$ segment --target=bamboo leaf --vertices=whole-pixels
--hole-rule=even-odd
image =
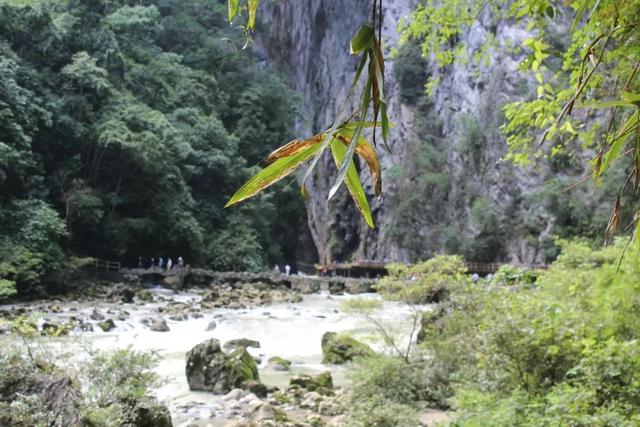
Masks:
[[[320,149],[320,143],[307,147],[291,156],[279,158],[261,171],[245,183],[233,196],[226,204],[225,208],[251,197],[280,180],[292,172],[309,159]]]
[[[370,228],[375,228],[370,208],[356,168],[353,160],[348,157],[348,148],[341,142],[339,140],[333,139],[331,143],[331,150],[335,161],[338,168],[342,168],[343,165],[348,165],[348,171],[345,177],[345,183],[355,203],[366,222]]]
[[[353,56],[361,53],[373,47],[375,39],[375,32],[372,26],[366,25],[362,25],[358,30],[356,34],[352,39],[350,43],[350,52]]]
[[[358,140],[355,152],[367,163],[372,179],[375,195],[379,198],[382,192],[381,170],[379,161],[375,149],[364,137],[360,136]],[[342,141],[345,146],[349,146],[353,136],[353,132],[345,131],[341,132],[338,138]]]
[[[252,29],[256,26],[255,25],[257,10],[259,4],[259,0],[248,0],[248,16],[249,16],[247,25],[248,29]]]
[[[229,22],[231,22],[237,14],[238,10],[238,0],[228,0],[228,4]]]

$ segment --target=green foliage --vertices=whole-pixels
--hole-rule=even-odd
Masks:
[[[14,351],[8,349],[0,352],[0,425],[23,426],[45,426],[50,424],[54,416],[40,396],[36,394],[29,393],[29,385],[35,384],[38,378],[38,369],[33,362],[22,357]]]
[[[360,360],[354,370],[350,372],[351,385],[347,410],[349,425],[364,427],[371,427],[378,426],[391,427],[402,426],[411,427],[416,426],[418,417],[416,407],[416,402],[422,399],[422,391],[425,385],[421,382],[424,377],[420,366],[408,365],[399,358],[379,355],[374,357]]]
[[[492,262],[500,258],[504,249],[504,239],[501,220],[490,201],[484,198],[479,198],[474,201],[470,213],[470,222],[475,232],[463,245],[463,252],[466,259],[481,262]]]
[[[95,353],[85,369],[85,373],[92,381],[91,399],[100,406],[105,406],[116,400],[124,401],[141,398],[148,394],[153,388],[159,386],[159,378],[151,369],[157,364],[158,356],[152,353],[140,352],[130,349],[122,349],[107,353]]]
[[[54,210],[45,203],[39,200],[20,200],[13,203],[0,210],[0,223],[2,227],[2,235],[0,235],[0,256],[3,260],[0,264],[0,277],[9,293],[13,293],[12,289],[26,291],[30,290],[37,285],[43,283],[58,268],[63,256],[60,244],[66,233],[64,224]]]
[[[419,44],[411,41],[404,43],[400,46],[394,59],[394,66],[393,71],[395,79],[400,84],[400,95],[403,101],[408,104],[413,105],[417,102],[424,93],[424,85],[428,78],[427,69],[427,61],[423,58]]]
[[[81,425],[100,427],[115,427],[123,425],[137,425],[138,408],[142,406],[152,411],[158,409],[151,396],[151,389],[157,387],[159,383],[158,377],[152,370],[158,357],[150,353],[137,352],[130,349],[117,350],[111,353],[92,353],[92,359],[82,366],[75,375],[68,371],[62,372],[52,365],[44,364],[38,360],[34,360],[31,351],[28,357],[18,354],[14,348],[0,353],[0,424],[15,426],[43,426],[69,423],[64,414],[55,413],[51,408],[52,399],[64,399],[65,408],[72,408],[78,411]],[[46,386],[53,383],[57,384],[56,389],[60,395],[48,396],[46,392]],[[82,383],[82,394],[80,389]]]
[[[82,421],[88,425],[104,427],[118,426],[135,420],[137,416],[135,410],[137,405],[151,398],[151,390],[160,385],[160,379],[152,369],[157,365],[158,357],[155,353],[139,352],[128,348],[106,353],[93,353],[89,362],[83,367],[82,376],[87,379],[88,384],[80,414]]]
[[[455,288],[450,295],[450,308],[433,320],[438,325],[423,330],[423,345],[432,355],[428,362],[443,372],[438,383],[431,383],[430,387],[446,391],[451,400],[442,394],[442,404],[453,402],[458,425],[632,425],[638,421],[635,409],[639,403],[637,369],[639,361],[638,330],[640,323],[636,298],[640,276],[640,253],[630,249],[617,268],[624,242],[608,248],[594,250],[582,241],[559,241],[561,254],[548,271],[540,272],[534,287],[529,286],[530,278],[522,275],[515,283],[527,286],[507,287],[478,284]]]
[[[253,172],[252,165],[287,138],[296,115],[297,98],[277,74],[257,67],[252,50],[239,50],[229,41],[242,33],[228,26],[226,5],[205,0],[133,2],[118,0],[107,5],[100,2],[4,2],[0,7],[0,234],[2,295],[54,281],[64,251],[133,263],[141,256],[182,256],[194,264],[209,264],[230,269],[243,257],[254,270],[286,258],[293,263],[299,251],[296,237],[304,223],[304,207],[295,191],[285,191],[237,212],[234,220],[227,219],[222,207],[235,188]],[[227,238],[217,237],[215,256],[210,256],[211,236],[237,235],[237,223],[254,230],[245,248],[229,245],[231,253],[225,255]],[[291,223],[291,230],[283,234],[280,222]],[[284,205],[280,218],[275,212]],[[222,257],[231,261],[209,260]]]
[[[467,280],[465,276],[466,268],[460,256],[450,256],[438,256],[417,264],[410,265],[400,264],[391,264],[387,266],[389,274],[381,279],[376,286],[376,290],[382,294],[385,298],[410,304],[425,304],[440,299],[451,289],[459,286]]]
[[[517,284],[522,285],[532,284],[535,283],[537,277],[537,273],[527,268],[514,266],[512,265],[506,264],[501,266],[491,279],[490,283],[493,285],[504,286]]]

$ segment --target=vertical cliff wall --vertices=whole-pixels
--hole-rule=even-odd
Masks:
[[[495,22],[491,16],[482,16],[464,35],[473,55],[489,35],[495,39],[498,47],[479,61],[448,67],[440,76],[440,85],[433,96],[422,95],[424,80],[436,70],[432,64],[409,51],[395,60],[413,61],[410,71],[394,72],[394,59],[387,62],[387,93],[391,120],[397,124],[391,135],[391,154],[379,150],[383,167],[383,196],[381,200],[370,199],[377,228],[369,231],[344,190],[328,204],[326,198],[336,170],[329,155],[324,158],[309,186],[308,222],[321,261],[364,259],[411,261],[444,252],[462,253],[468,258],[484,261],[507,260],[524,263],[545,261],[552,231],[558,222],[559,202],[546,182],[550,172],[547,166],[518,169],[502,160],[506,150],[504,137],[499,130],[502,119],[501,105],[528,96],[535,87],[518,73],[517,67],[522,58],[511,53],[529,34],[507,22]],[[346,93],[357,63],[348,54],[349,40],[359,25],[370,20],[370,0],[279,0],[269,5],[266,14],[269,25],[258,41],[269,61],[287,77],[290,83],[302,96],[302,110],[296,131],[301,136],[309,136],[328,127]],[[409,15],[416,3],[411,0],[385,0],[383,37],[386,54],[398,45],[397,22]]]

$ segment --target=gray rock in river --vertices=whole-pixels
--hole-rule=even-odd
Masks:
[[[150,328],[150,330],[158,332],[166,332],[170,330],[165,320],[161,318],[145,318],[141,320],[141,323]]]
[[[206,329],[206,331],[210,331],[215,330],[217,326],[217,322],[214,320],[212,320],[208,325]]]
[[[105,319],[105,317],[102,313],[101,314],[97,308],[94,308],[90,316],[90,319],[97,321],[101,321]]]
[[[108,332],[114,329],[116,326],[113,320],[112,319],[108,319],[104,321],[99,323],[98,325],[104,332]]]
[[[236,388],[240,388],[245,381],[252,380],[259,381],[258,369],[253,357],[247,352],[246,348],[238,348],[228,355],[222,352],[219,341],[215,339],[210,339],[197,345],[186,354],[186,374],[188,383],[191,390],[208,391],[219,394],[226,393]]]

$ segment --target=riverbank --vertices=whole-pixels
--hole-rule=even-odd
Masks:
[[[40,336],[37,340],[64,366],[73,366],[88,357],[88,348],[97,351],[131,348],[137,351],[154,351],[160,356],[156,371],[165,382],[154,393],[169,409],[175,426],[222,426],[251,419],[260,402],[283,412],[292,423],[276,425],[307,425],[317,417],[325,425],[340,425],[341,408],[337,404],[347,383],[345,373],[348,367],[322,364],[321,342],[323,334],[329,331],[346,332],[364,339],[374,332],[372,325],[363,319],[342,312],[341,303],[353,297],[326,280],[325,291],[310,294],[293,290],[281,281],[246,283],[257,276],[241,275],[245,280],[223,282],[176,292],[163,287],[148,287],[148,283],[123,282],[110,286],[98,286],[92,291],[78,295],[72,292],[62,298],[39,300],[14,304],[0,308],[0,318],[5,320],[3,340],[6,346],[20,342],[18,336],[7,330],[8,321],[20,318],[32,323]],[[246,391],[234,393],[234,398],[189,390],[185,374],[185,355],[191,348],[210,338],[216,338],[223,344],[236,339],[249,339],[259,342],[259,348],[247,348],[257,362],[261,380],[271,392],[261,399]],[[335,389],[328,395],[319,395],[315,391],[289,387],[291,379],[300,375],[316,375],[330,371]],[[386,303],[378,312],[381,319],[400,328],[408,327],[408,320],[396,303]],[[275,356],[292,362],[287,369],[268,363]],[[261,411],[265,424],[269,426],[269,410]],[[364,294],[365,298],[379,298],[374,294]],[[380,343],[370,342],[375,348]]]

